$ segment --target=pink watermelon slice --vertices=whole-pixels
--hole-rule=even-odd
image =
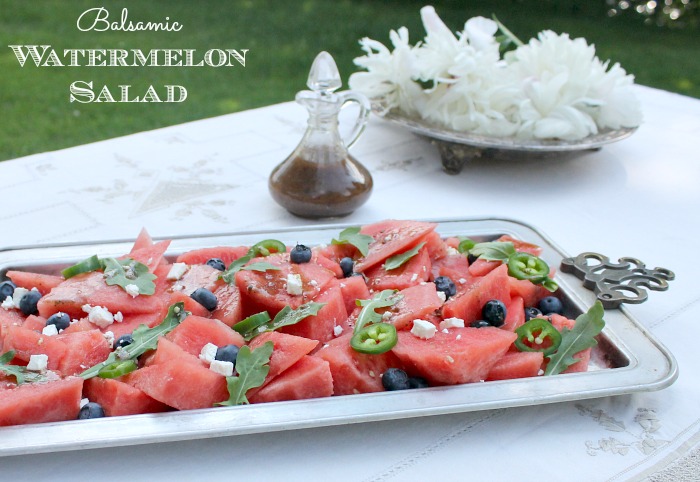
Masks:
[[[119,379],[106,379],[95,377],[85,381],[83,392],[84,396],[92,402],[98,403],[103,407],[106,416],[116,416],[149,413],[156,413],[166,411],[170,409],[164,404],[153,399],[140,390]]]
[[[375,266],[365,271],[368,281],[368,286],[371,290],[380,291],[387,289],[403,289],[417,285],[428,280],[431,272],[431,264],[427,246],[423,247],[418,253],[403,265],[393,270],[386,270],[383,264]]]
[[[315,398],[328,397],[333,394],[333,380],[328,362],[320,358],[306,355],[296,363],[254,394],[249,397],[250,403],[257,403],[290,400],[299,400]]]
[[[417,245],[430,233],[434,231],[436,224],[415,221],[388,220],[368,225],[361,228],[360,232],[373,238],[366,256],[359,259],[355,265],[355,271],[362,272],[382,262],[391,256],[404,252]]]
[[[0,426],[27,424],[73,420],[77,418],[80,408],[80,402],[82,398],[83,379],[79,377],[70,377],[45,383],[29,383],[20,385],[13,389],[1,390],[0,395]]]
[[[442,308],[442,313],[444,318],[456,317],[464,320],[466,325],[481,318],[481,311],[484,305],[487,301],[495,299],[504,302],[507,306],[510,302],[510,291],[508,281],[507,265],[501,265],[483,277],[476,280],[464,291],[457,293],[457,295],[449,299]]]

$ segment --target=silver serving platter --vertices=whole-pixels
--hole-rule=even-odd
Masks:
[[[6,427],[0,428],[0,456],[176,441],[368,422],[570,401],[662,389],[672,384],[678,376],[677,364],[671,353],[661,344],[623,308],[605,312],[606,326],[593,353],[590,372],[422,389],[334,397],[300,401],[279,402],[240,406]],[[101,256],[117,256],[129,251],[132,240],[94,244],[21,247],[0,251],[0,280],[8,269],[23,269],[52,273],[94,254]],[[250,245],[262,239],[274,237],[290,245],[299,241],[309,245],[328,243],[345,225],[328,225],[282,230],[174,238],[167,255],[173,256],[191,249],[220,245]],[[542,257],[552,266],[558,266],[567,255],[536,229],[517,221],[502,219],[470,219],[455,221],[440,221],[438,231],[444,236],[466,235],[478,240],[494,239],[504,233],[543,246]],[[594,293],[583,288],[579,279],[572,275],[558,273],[556,277],[568,315],[575,316],[589,308],[595,300]]]
[[[513,160],[513,161],[543,158],[560,158],[578,154],[582,152],[599,149],[607,144],[625,139],[635,132],[637,128],[606,129],[580,140],[571,141],[556,139],[526,139],[514,137],[499,137],[483,135],[470,132],[452,130],[435,125],[417,117],[407,115],[396,109],[386,111],[380,102],[372,105],[374,113],[390,123],[400,126],[429,139],[436,145],[440,153],[444,170],[450,174],[458,174],[469,160],[483,157]]]

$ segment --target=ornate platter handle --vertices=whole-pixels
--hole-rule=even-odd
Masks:
[[[593,291],[606,309],[616,308],[622,303],[638,304],[644,302],[648,297],[647,289],[658,291],[664,291],[668,289],[668,282],[676,277],[673,272],[665,268],[647,268],[643,262],[633,257],[621,257],[617,263],[611,262],[607,256],[593,252],[584,252],[577,256],[564,259],[561,264],[561,271],[572,274],[583,280],[583,286]]]

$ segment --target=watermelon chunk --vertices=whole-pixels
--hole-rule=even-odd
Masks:
[[[12,389],[2,390],[0,398],[0,426],[14,425],[73,420],[77,418],[80,408],[80,402],[82,397],[83,379],[79,377],[70,377],[63,379],[42,383],[23,384]]]
[[[356,301],[359,300],[370,299],[371,295],[363,276],[351,276],[340,281],[339,285],[343,298],[347,313],[349,314],[353,312],[357,307]]]
[[[333,278],[326,288],[314,301],[320,303],[326,303],[316,315],[308,317],[296,324],[281,328],[280,332],[291,334],[323,342],[330,340],[334,337],[334,330],[335,326],[340,326],[344,328],[348,316],[339,282]]]
[[[490,370],[506,352],[517,336],[513,333],[493,327],[479,328],[467,328],[455,328],[446,333],[439,331],[430,339],[421,339],[406,331],[398,332],[399,339],[392,351],[402,362],[410,375],[423,377],[432,385],[448,385],[475,382],[486,379]]]
[[[344,395],[384,391],[381,379],[382,374],[389,368],[403,368],[401,361],[390,351],[377,355],[369,355],[356,352],[350,345],[350,339],[353,333],[348,333],[329,342],[313,355],[327,361],[329,364],[333,380],[333,395]]]
[[[459,254],[449,254],[433,262],[431,266],[431,273],[432,279],[442,276],[447,276],[454,282],[458,291],[462,290],[471,279],[472,275],[469,270],[469,264],[466,256]]]
[[[182,262],[189,265],[204,264],[210,259],[217,258],[221,259],[227,267],[234,261],[247,254],[249,248],[244,246],[237,246],[233,247],[229,246],[219,246],[217,247],[203,248],[189,251],[178,256],[175,262]]]
[[[205,288],[211,291],[214,291],[221,272],[211,266],[204,264],[199,265],[192,265],[179,280],[173,282],[171,290],[181,292],[188,296],[192,294],[197,288]]]
[[[363,272],[396,254],[404,252],[417,245],[430,233],[434,231],[436,224],[415,221],[388,220],[364,226],[359,232],[370,236],[375,240],[370,243],[367,255],[356,262],[355,267],[355,272]]]
[[[218,287],[215,289],[214,294],[218,301],[217,308],[211,313],[211,317],[219,320],[228,326],[232,326],[242,320],[242,310],[240,290],[235,284],[228,284],[220,281]]]
[[[251,351],[256,349],[268,341],[273,343],[273,350],[269,364],[270,369],[266,378],[265,384],[269,383],[270,381],[293,365],[303,357],[313,351],[319,343],[318,341],[284,333],[274,331],[263,333],[252,340],[249,345]]]
[[[427,247],[423,247],[418,253],[403,265],[393,270],[386,270],[383,265],[378,265],[368,269],[365,273],[368,279],[368,285],[371,290],[378,291],[389,289],[403,289],[417,285],[428,280],[430,276],[431,264]]]
[[[512,299],[510,303],[506,305],[506,318],[504,324],[501,328],[502,329],[513,332],[525,323],[524,303],[522,298],[517,296]]]
[[[65,352],[58,367],[58,371],[64,376],[76,375],[82,372],[86,369],[103,361],[108,357],[112,350],[109,344],[100,330],[95,329],[87,331],[79,331],[71,333],[57,335],[56,338],[63,342],[66,348]]]
[[[34,315],[28,315],[21,326],[24,328],[40,332],[46,327],[46,319],[42,317]]]
[[[103,407],[106,416],[116,416],[149,413],[154,413],[163,412],[169,410],[168,406],[153,399],[140,390],[119,379],[106,379],[95,377],[85,381],[84,386],[84,396],[92,402],[98,403]]]
[[[179,410],[203,408],[209,408],[227,399],[229,395],[225,377],[216,373],[204,366],[202,362],[167,340],[161,338],[156,354],[161,350],[161,344],[168,343],[182,352],[177,358],[175,362],[162,362],[150,364],[131,373],[128,382],[154,399]]]
[[[538,376],[544,359],[543,352],[518,352],[510,351],[498,360],[488,373],[486,380],[501,380],[530,377]]]
[[[56,336],[47,336],[35,331],[19,326],[12,326],[8,327],[3,346],[3,351],[8,352],[6,351],[15,350],[15,359],[25,363],[29,362],[31,355],[44,354],[48,356],[48,370],[58,370],[62,359],[66,352],[67,348],[65,344]]]
[[[481,311],[483,306],[487,301],[495,299],[504,302],[507,306],[510,302],[510,291],[508,281],[507,265],[502,265],[490,272],[485,276],[474,281],[465,291],[459,292],[453,297],[448,300],[442,308],[442,313],[445,318],[456,317],[464,320],[466,325],[481,318]]]
[[[220,321],[215,319],[204,318],[199,316],[191,315],[186,318],[172,331],[165,337],[173,342],[185,351],[193,355],[198,356],[203,348],[207,343],[211,343],[217,346],[222,346],[232,344],[240,347],[245,344],[243,337],[238,333]]]
[[[306,355],[296,363],[254,394],[248,398],[251,403],[271,402],[289,400],[298,400],[333,396],[333,383],[329,363],[321,358]]]
[[[407,288],[398,292],[402,295],[402,299],[390,310],[393,314],[386,321],[394,325],[398,331],[409,327],[415,318],[425,318],[443,305],[442,299],[438,297],[435,283],[427,283],[419,285]]]
[[[48,293],[55,287],[59,285],[64,279],[60,276],[51,275],[24,271],[19,271],[9,270],[5,275],[18,286],[28,289],[36,288],[42,295],[46,295]]]

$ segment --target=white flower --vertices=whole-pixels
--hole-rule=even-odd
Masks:
[[[524,97],[520,105],[521,127],[518,132],[521,137],[552,138],[575,140],[597,133],[599,128],[612,127],[634,127],[641,119],[638,104],[622,89],[632,81],[617,64],[606,74],[606,66],[595,55],[595,49],[581,38],[571,40],[567,34],[558,35],[551,31],[544,31],[527,44],[520,47],[506,57],[509,62],[509,69],[520,84]],[[616,103],[614,96],[621,97]],[[605,122],[596,123],[599,118]]]
[[[502,58],[495,35],[498,31],[498,23],[482,17],[474,17],[467,21],[462,32],[452,33],[432,7],[421,8],[421,17],[426,33],[424,40],[413,47],[409,43],[408,31],[405,27],[389,33],[394,50],[366,37],[360,43],[367,55],[355,59],[355,63],[368,71],[352,74],[349,86],[381,102],[387,110],[396,108],[406,114],[419,116],[431,123],[455,130],[493,136],[515,136],[523,138],[578,140],[607,128],[636,127],[641,121],[641,110],[630,88],[634,80],[616,63],[610,69],[595,56],[595,48],[583,39],[570,39],[568,35],[545,31]]]

